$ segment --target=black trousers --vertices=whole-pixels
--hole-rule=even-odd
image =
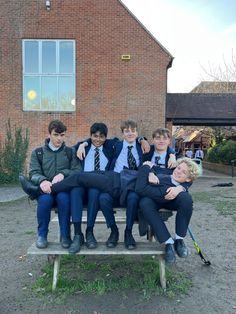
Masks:
[[[169,209],[175,211],[177,211],[176,215],[175,226],[176,234],[182,237],[186,236],[188,226],[192,215],[193,205],[192,199],[191,195],[187,192],[180,192],[174,200],[166,202],[155,201],[149,197],[144,197],[140,200],[139,205],[142,211],[144,217],[148,223],[152,228],[156,237],[160,243],[162,243],[169,239],[171,236],[165,224],[160,215],[159,210],[162,208]]]
[[[65,191],[65,192],[69,191],[73,188],[76,187],[95,188],[101,191],[101,192],[105,192],[109,193],[112,197],[117,198],[120,196],[120,174],[112,171],[97,171],[99,172],[93,171],[95,172],[77,172],[57,183],[53,184],[51,189],[53,194]]]

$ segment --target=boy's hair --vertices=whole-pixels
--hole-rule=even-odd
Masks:
[[[67,128],[60,120],[53,120],[49,123],[48,130],[48,131],[50,135],[53,130],[58,133],[60,134],[61,133],[66,132]]]
[[[128,129],[129,128],[134,129],[136,128],[137,130],[137,123],[135,121],[131,120],[125,120],[127,121],[123,121],[122,120],[121,125],[120,127],[123,134],[124,129]]]
[[[97,132],[101,133],[100,134],[105,136],[106,138],[108,133],[108,129],[106,125],[107,124],[101,123],[94,123],[90,128],[90,135],[95,134]]]
[[[160,137],[161,135],[165,137],[167,136],[169,138],[171,137],[169,129],[165,128],[159,128],[155,130],[154,130],[152,134],[152,138],[154,139],[155,137],[159,135]]]
[[[197,163],[195,162],[191,159],[187,157],[184,157],[177,160],[176,165],[177,166],[182,163],[185,163],[187,165],[189,173],[189,177],[193,182],[200,174],[200,169]]]

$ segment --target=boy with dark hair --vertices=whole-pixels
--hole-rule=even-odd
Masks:
[[[87,226],[85,235],[86,239],[86,244],[89,249],[93,249],[97,247],[97,242],[95,237],[93,231],[98,210],[99,210],[99,203],[98,198],[100,191],[97,189],[92,187],[88,188],[82,187],[75,187],[70,191],[71,207],[71,212],[72,222],[74,226],[74,236],[73,241],[69,249],[69,253],[74,254],[80,251],[81,246],[84,242],[84,236],[81,229],[83,206],[84,208],[84,203],[87,203]],[[108,170],[113,154],[113,147],[109,141],[106,141],[108,130],[107,126],[103,123],[94,123],[90,128],[90,138],[83,143],[79,142],[74,146],[77,151],[80,146],[84,148],[83,158],[81,161],[82,168],[84,172],[97,171],[101,171]]]
[[[58,208],[59,226],[60,224],[61,243],[62,247],[67,248],[71,245],[70,232],[70,201],[69,194],[65,192],[61,192],[55,195],[50,194],[52,185],[63,180],[66,177],[72,174],[74,170],[79,170],[80,166],[75,155],[75,151],[65,145],[64,141],[67,128],[60,120],[54,120],[50,122],[48,127],[49,135],[45,141],[45,145],[40,148],[33,150],[30,161],[29,172],[29,176],[32,183],[39,187],[44,194],[38,196],[37,201],[38,234],[36,245],[39,248],[46,248],[48,243],[47,240],[49,221],[50,222],[51,209],[55,204]],[[25,179],[21,176],[20,176],[20,182]],[[68,151],[70,151],[70,155],[69,157]]]

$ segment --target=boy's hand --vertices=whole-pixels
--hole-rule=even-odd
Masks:
[[[176,167],[176,156],[174,154],[170,154],[169,157],[168,164],[168,168],[171,168],[169,169],[174,168]]]
[[[52,183],[49,181],[45,180],[41,182],[40,185],[41,190],[45,193],[49,194],[51,193],[51,189]]]
[[[160,182],[158,178],[155,174],[151,172],[150,174],[149,172],[149,176],[148,179],[149,183],[154,184],[159,184]]]
[[[169,187],[167,190],[167,194],[165,195],[165,199],[168,200],[172,200],[176,198],[180,192],[186,191],[185,190],[180,184],[180,186],[174,187]]]
[[[144,164],[142,165],[146,165],[150,167],[151,168],[155,165],[150,161],[146,161],[142,163]]]
[[[54,177],[52,181],[52,184],[62,181],[64,179],[64,175],[60,173]]]
[[[150,145],[147,140],[143,139],[139,142],[141,143],[141,147],[143,154],[148,153],[150,150]]]
[[[85,147],[89,145],[87,144],[89,143],[85,142],[80,144],[78,149],[77,152],[77,157],[81,160],[83,160],[84,159],[86,155],[85,151]]]

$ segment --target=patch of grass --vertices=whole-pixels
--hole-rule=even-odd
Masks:
[[[30,230],[23,233],[26,235],[35,235],[36,233],[36,231]]]
[[[66,300],[66,296],[77,293],[85,293],[101,295],[113,291],[118,291],[125,292],[128,288],[140,293],[141,297],[147,299],[154,295],[165,295],[169,297],[173,297],[178,294],[186,294],[191,286],[191,281],[187,278],[185,274],[174,271],[166,267],[167,288],[164,292],[159,283],[159,264],[158,259],[150,257],[128,257],[110,256],[100,257],[68,256],[63,256],[61,260],[61,266],[59,278],[56,291],[53,293],[51,292],[52,278],[52,265],[46,265],[42,268],[43,273],[41,277],[37,279],[34,290],[44,297],[50,296],[55,299],[55,302]]]

